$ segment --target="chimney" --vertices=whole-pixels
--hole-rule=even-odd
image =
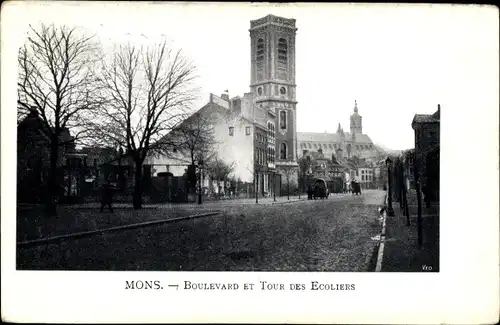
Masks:
[[[229,99],[229,94],[228,90],[225,90],[223,94],[221,94],[221,98],[227,101],[227,102],[231,101]]]

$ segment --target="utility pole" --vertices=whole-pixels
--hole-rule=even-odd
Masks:
[[[417,158],[415,155],[413,167],[414,165],[414,175],[415,183],[417,198],[417,231],[418,247],[421,248],[422,244],[422,199],[420,183],[419,171]]]
[[[256,169],[255,176],[255,192],[256,204],[258,204],[258,172]]]
[[[276,173],[277,172],[273,171],[273,194],[274,202],[276,202]]]

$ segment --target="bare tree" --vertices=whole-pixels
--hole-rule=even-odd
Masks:
[[[230,175],[234,172],[234,162],[230,164],[225,162],[216,155],[213,155],[212,159],[211,159],[205,164],[205,168],[207,175],[216,181],[218,192],[218,196],[220,199],[220,182],[224,183],[228,180]]]
[[[47,138],[50,148],[50,165],[48,185],[47,211],[49,215],[55,215],[57,211],[55,197],[58,186],[58,176],[57,170],[59,162],[60,147],[67,144],[63,138],[63,134],[69,130],[73,131],[73,137],[70,141],[82,140],[88,136],[90,117],[89,113],[97,108],[102,103],[96,83],[96,67],[101,60],[99,43],[95,41],[94,36],[86,36],[76,28],[41,25],[38,30],[30,26],[27,39],[23,47],[18,51],[18,121],[32,111],[39,119],[41,124],[40,131]]]
[[[178,126],[187,116],[195,96],[196,90],[193,85],[195,68],[184,56],[181,51],[175,51],[167,46],[167,41],[150,47],[140,47],[132,45],[122,46],[114,53],[109,63],[105,63],[101,80],[106,95],[109,100],[109,104],[101,110],[101,118],[97,124],[96,132],[100,133],[102,141],[116,144],[126,149],[126,154],[133,159],[135,167],[135,181],[133,199],[134,208],[139,210],[142,206],[142,168],[145,160],[148,155],[161,152],[165,154],[178,144],[170,137],[165,136]]]
[[[310,156],[303,156],[298,160],[299,168],[298,172],[299,174],[299,186],[300,190],[302,190],[306,184],[306,182],[308,178],[312,173],[313,161]]]
[[[285,178],[287,185],[287,198],[289,201],[290,197],[290,180],[291,180],[293,176],[297,171],[295,168],[288,167],[284,167],[283,169],[282,167],[283,174],[285,177]]]
[[[195,113],[188,118],[177,128],[172,133],[178,142],[177,149],[188,155],[193,165],[202,160],[208,160],[214,151],[214,147],[217,143],[214,136],[214,125],[216,121],[215,117],[208,111],[207,113],[203,108],[201,110]]]

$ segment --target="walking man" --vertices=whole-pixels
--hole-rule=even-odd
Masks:
[[[105,205],[107,205],[111,213],[113,213],[112,202],[113,187],[109,180],[106,180],[102,187],[101,201],[100,212],[103,212]]]

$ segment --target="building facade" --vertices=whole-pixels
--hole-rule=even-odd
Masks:
[[[268,129],[269,134],[273,136],[273,141],[269,143],[269,153],[274,152],[273,162],[270,162],[270,172],[275,171],[281,175],[286,175],[287,180],[296,186],[298,179],[297,148],[296,115],[297,104],[296,97],[295,70],[295,42],[297,29],[295,25],[295,19],[289,19],[272,15],[268,15],[264,17],[250,22],[251,56],[251,72],[250,89],[254,110],[263,110],[266,119],[265,124]],[[286,177],[281,177],[283,183]]]
[[[438,105],[436,113],[430,114],[416,114],[413,119],[411,125],[415,132],[415,159],[413,167],[416,168],[417,177],[420,181],[421,187],[429,200],[438,200],[439,196],[439,172],[440,138],[440,105]]]

